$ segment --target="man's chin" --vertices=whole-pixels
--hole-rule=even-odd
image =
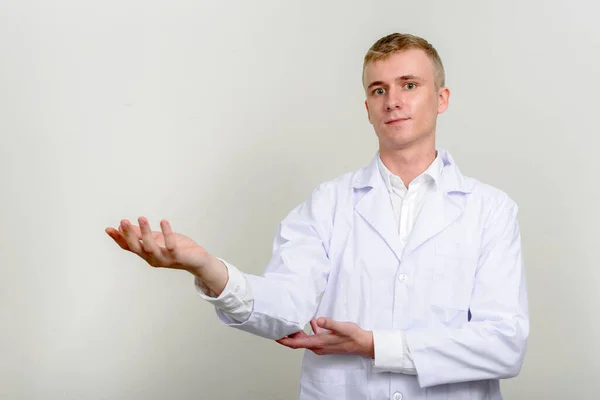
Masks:
[[[412,135],[410,131],[405,131],[401,132],[397,130],[396,132],[388,133],[382,137],[380,135],[379,140],[380,144],[382,144],[386,147],[396,148],[397,147],[404,147],[413,143],[418,139]]]
[[[393,137],[388,136],[383,138],[379,136],[379,148],[380,152],[385,152],[403,150],[410,148],[421,147],[428,148],[430,141],[425,138],[421,138],[412,136],[404,135],[401,136],[397,135],[391,136]],[[433,142],[433,146],[435,147],[435,142]]]

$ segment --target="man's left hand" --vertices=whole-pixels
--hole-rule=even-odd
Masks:
[[[319,355],[332,354],[354,354],[370,358],[374,358],[374,348],[372,332],[364,330],[355,323],[335,321],[329,318],[321,318],[311,320],[311,324],[314,334],[309,336],[303,331],[297,332],[287,337],[278,340],[276,342],[293,349],[304,348],[308,349]]]

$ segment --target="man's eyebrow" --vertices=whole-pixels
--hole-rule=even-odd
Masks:
[[[399,81],[416,80],[423,81],[424,79],[415,75],[406,75],[398,77],[394,80]],[[382,81],[374,81],[367,86],[367,89],[370,89],[371,87],[383,85],[386,83]]]
[[[396,80],[402,81],[411,80],[418,80],[423,81],[424,79],[418,76],[414,75],[406,75],[398,78]]]
[[[369,89],[374,86],[379,86],[384,84],[384,82],[380,81],[375,81],[373,82],[367,86],[367,89]]]

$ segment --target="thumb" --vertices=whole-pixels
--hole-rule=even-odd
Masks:
[[[317,325],[322,328],[324,329],[331,330],[337,330],[335,329],[337,325],[331,318],[329,318],[319,317],[317,321]]]

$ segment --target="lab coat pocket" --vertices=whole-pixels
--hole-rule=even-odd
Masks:
[[[452,243],[444,242],[436,245],[436,261],[434,266],[432,290],[430,300],[431,304],[440,309],[447,310],[446,314],[454,310],[460,315],[468,312],[473,284],[473,280],[474,262],[468,248],[458,243]],[[446,315],[447,320],[450,315]]]
[[[355,363],[344,364],[339,362],[342,358],[331,356],[315,356],[320,358],[316,363],[305,363],[302,368],[301,393],[301,399],[327,399],[340,398],[352,400],[364,400],[365,396],[364,389],[366,386],[366,370],[358,367]],[[328,366],[322,361],[326,359],[331,358],[332,364]],[[314,359],[314,356],[309,356],[308,359]]]

